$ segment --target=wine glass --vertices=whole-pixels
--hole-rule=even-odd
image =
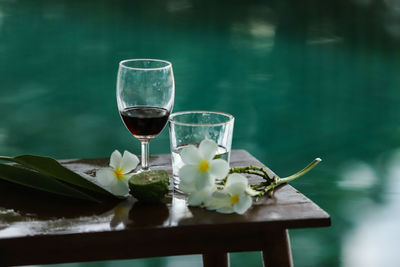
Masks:
[[[117,80],[117,100],[119,112],[124,123],[133,136],[140,140],[141,144],[141,169],[144,171],[149,169],[149,144],[150,140],[158,135],[167,123],[170,112],[171,113],[174,103],[175,86],[172,65],[170,62],[164,60],[150,59],[131,59],[120,61]]]

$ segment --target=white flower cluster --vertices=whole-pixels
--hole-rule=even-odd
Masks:
[[[213,140],[205,139],[200,144],[198,148],[192,145],[182,150],[181,157],[184,165],[179,171],[180,182],[179,189],[189,195],[187,203],[191,206],[202,206],[208,209],[223,213],[234,213],[243,214],[252,206],[252,196],[258,193],[248,186],[248,180],[243,175],[235,173],[229,175],[223,188],[219,188],[215,183],[216,179],[223,179],[229,174],[229,165],[224,159],[214,159],[217,151],[217,145]]]
[[[129,186],[128,182],[133,174],[131,173],[137,166],[139,162],[137,156],[127,151],[124,151],[123,157],[119,151],[115,150],[111,155],[110,160],[109,167],[103,168],[96,172],[96,178],[100,185],[107,190],[113,194],[117,196],[126,197],[129,193]]]
[[[248,185],[248,180],[243,175],[235,173],[229,175],[223,187],[216,184],[216,180],[222,180],[229,174],[229,165],[224,159],[214,159],[217,151],[217,146],[215,142],[206,138],[200,144],[198,148],[192,145],[187,147],[181,152],[181,156],[184,166],[180,169],[179,174],[180,180],[179,189],[188,194],[188,204],[191,206],[200,206],[223,213],[233,213],[244,214],[251,206],[253,201],[251,196],[259,194]],[[129,186],[128,182],[140,160],[133,154],[126,150],[122,156],[119,151],[115,150],[110,157],[109,167],[103,168],[96,172],[96,180],[101,186],[116,196],[125,197],[129,196]]]

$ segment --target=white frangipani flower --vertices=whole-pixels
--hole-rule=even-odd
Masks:
[[[207,203],[207,208],[223,213],[234,213],[242,214],[247,211],[247,209],[251,207],[252,203],[252,199],[249,193],[253,193],[248,184],[248,180],[241,174],[234,173],[229,175],[226,183],[224,188],[221,190],[214,191],[212,195],[212,199]]]
[[[119,151],[115,150],[112,154],[110,158],[110,167],[100,169],[96,173],[96,179],[104,188],[108,190],[113,194],[117,196],[126,196],[129,192],[129,188],[128,181],[131,176],[129,173],[136,168],[139,162],[137,156],[127,151],[124,151],[123,157]]]
[[[179,170],[180,184],[179,189],[186,193],[202,191],[208,187],[213,187],[216,179],[221,179],[225,178],[229,171],[229,165],[225,160],[219,159],[214,159],[217,149],[217,144],[213,141],[209,139],[205,139],[200,144],[198,148],[192,145],[189,146],[182,150],[181,155],[182,160],[185,165]]]

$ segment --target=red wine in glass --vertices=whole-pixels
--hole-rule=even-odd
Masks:
[[[138,138],[143,137],[148,138],[153,137],[159,134],[166,124],[169,116],[169,111],[163,108],[157,107],[145,106],[140,107],[132,107],[126,108],[120,112],[122,118],[124,123],[128,129],[132,134]]]

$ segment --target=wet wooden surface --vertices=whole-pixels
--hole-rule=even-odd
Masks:
[[[163,204],[151,205],[144,205],[132,199],[101,204],[95,204],[67,199],[53,195],[36,191],[0,180],[0,266],[9,265],[40,264],[145,257],[193,254],[203,254],[204,264],[211,267],[213,262],[223,261],[226,252],[247,251],[264,251],[263,257],[271,262],[281,262],[273,258],[282,253],[287,258],[281,266],[291,266],[290,249],[286,234],[279,235],[275,233],[286,233],[286,229],[312,227],[322,227],[331,225],[329,215],[306,197],[289,185],[283,185],[276,190],[273,198],[262,197],[243,215],[232,214],[228,215],[193,207],[187,207],[184,195],[171,191]],[[86,159],[84,160],[68,160],[62,161],[64,165],[76,171],[89,173],[108,164],[108,159]],[[266,167],[244,150],[233,150],[231,156],[231,167],[251,165]],[[172,173],[169,155],[159,155],[151,157],[151,165],[157,168],[163,168]],[[250,183],[256,182],[258,178],[249,176]],[[280,241],[281,245],[274,247],[275,241]]]

